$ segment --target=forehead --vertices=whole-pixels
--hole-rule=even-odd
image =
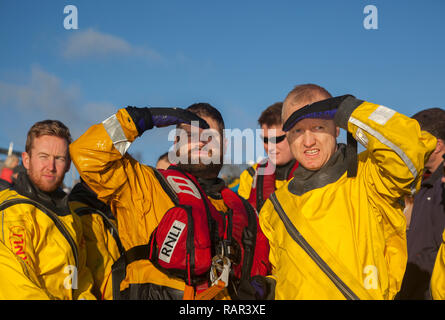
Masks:
[[[68,142],[63,138],[55,136],[47,135],[42,135],[33,139],[32,148],[30,148],[36,152],[43,152],[51,154],[51,153],[62,154],[66,154],[68,151]]]

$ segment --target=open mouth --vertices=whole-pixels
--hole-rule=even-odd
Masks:
[[[320,150],[318,149],[310,149],[312,150],[308,150],[304,151],[304,154],[307,156],[315,156],[319,154]]]

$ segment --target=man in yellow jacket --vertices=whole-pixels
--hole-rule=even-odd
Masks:
[[[27,171],[19,175],[13,187],[0,192],[1,233],[0,238],[0,299],[95,299],[91,292],[93,281],[91,273],[85,264],[86,258],[85,242],[82,235],[82,229],[79,217],[70,210],[67,200],[67,195],[59,188],[70,165],[68,149],[71,138],[68,128],[60,121],[47,120],[35,123],[29,131],[26,143],[26,150],[22,155],[23,164]]]
[[[194,292],[201,293],[218,292],[218,298],[228,298],[229,287],[221,291],[213,286],[206,288],[211,279],[206,264],[219,259],[212,248],[225,250],[215,244],[220,244],[221,231],[229,225],[233,227],[230,232],[225,232],[224,236],[230,236],[235,242],[223,240],[223,246],[230,245],[231,271],[239,271],[248,278],[257,274],[268,274],[268,243],[261,231],[253,208],[234,193],[226,191],[223,181],[217,178],[223,163],[209,159],[209,153],[218,160],[222,160],[224,122],[218,110],[206,103],[197,103],[185,109],[175,108],[143,108],[129,107],[120,109],[113,115],[101,123],[92,126],[78,139],[70,145],[72,159],[82,178],[94,192],[99,200],[109,205],[117,221],[119,235],[126,252],[113,268],[113,289],[119,299],[191,299],[195,297]],[[178,125],[178,131],[182,133],[176,143],[179,158],[185,155],[185,161],[162,172],[136,161],[126,152],[132,142],[147,130],[168,125]],[[246,212],[226,201],[226,194],[234,195],[233,202],[246,203]],[[205,128],[214,133],[209,141],[203,138]],[[187,209],[187,220],[174,214]],[[198,277],[196,270],[190,267],[205,265]],[[163,240],[157,237],[169,229],[168,236]],[[248,226],[235,222],[244,221],[249,216]],[[192,218],[196,221],[206,220],[204,224],[193,224]],[[201,234],[201,238],[195,241],[194,234]],[[191,201],[186,204],[180,201],[186,198]],[[184,260],[175,257],[184,253]],[[177,267],[168,269],[173,262]],[[222,224],[223,216],[227,223]],[[226,262],[223,268],[228,271]],[[228,284],[229,280],[225,278],[224,283]],[[195,253],[189,253],[191,247]],[[181,241],[187,238],[187,243]]]
[[[104,203],[98,200],[96,195],[82,180],[74,186],[69,195],[69,202],[70,208],[81,218],[84,238],[86,243],[87,253],[86,265],[91,270],[94,281],[94,285],[92,291],[97,298],[103,300],[109,300],[113,299],[112,284],[112,266],[119,258],[123,254],[124,250],[119,237],[117,229],[117,225],[109,207]]]
[[[316,85],[309,84],[295,87],[285,98],[283,112],[283,130],[286,131],[291,150],[300,165],[291,181],[273,194],[265,204],[260,213],[260,224],[264,233],[270,242],[270,261],[273,266],[271,282],[275,282],[275,299],[393,299],[400,288],[407,260],[406,235],[406,221],[397,199],[417,190],[420,184],[424,164],[435,147],[436,139],[431,135],[421,130],[417,122],[384,106],[362,101],[350,96],[332,98],[326,90]],[[367,149],[357,157],[352,140],[348,139],[348,147],[335,141],[342,127]]]

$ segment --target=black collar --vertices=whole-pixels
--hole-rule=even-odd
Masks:
[[[276,176],[276,180],[288,180],[288,178],[296,162],[296,160],[294,159],[283,165],[276,165],[276,172],[275,170]]]
[[[198,178],[197,179],[200,185],[203,189],[206,194],[207,195],[215,199],[222,199],[221,191],[225,186],[225,181],[219,178],[208,179]]]
[[[337,150],[323,167],[317,171],[311,171],[305,168],[300,164],[294,173],[294,177],[288,185],[288,188],[290,192],[296,195],[301,195],[311,190],[323,187],[338,180],[348,169],[348,163],[346,155],[346,144],[338,144]]]
[[[35,186],[29,178],[27,173],[19,173],[16,181],[13,187],[14,190],[21,195],[29,198],[41,204],[54,212],[58,215],[62,216],[70,214],[71,212],[68,205],[68,197],[66,193],[60,188],[50,193],[41,191],[37,186]]]

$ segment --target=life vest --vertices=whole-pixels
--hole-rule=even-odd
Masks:
[[[273,167],[269,161],[265,161],[258,164],[256,170],[252,167],[248,168],[248,172],[253,178],[252,186],[250,194],[248,201],[259,213],[264,203],[276,189],[276,170],[273,170]],[[296,160],[295,163],[291,169],[286,179],[289,180],[293,177],[294,172],[298,166],[298,162]]]
[[[259,229],[258,218],[255,211],[248,202],[226,187],[221,190],[222,199],[228,209],[225,213],[218,211],[209,199],[195,177],[181,170],[175,166],[171,166],[166,170],[155,171],[158,179],[166,192],[170,197],[175,205],[166,212],[153,232],[147,245],[133,247],[127,251],[125,260],[127,264],[139,259],[148,259],[159,269],[172,277],[179,278],[185,282],[187,287],[192,287],[197,294],[201,293],[208,289],[211,284],[209,277],[213,258],[224,253],[231,261],[230,283],[234,286],[242,279],[247,279],[252,275],[266,275],[268,271],[268,257],[269,249],[267,239],[263,236],[258,244],[257,240]],[[256,246],[261,249],[256,251]]]

